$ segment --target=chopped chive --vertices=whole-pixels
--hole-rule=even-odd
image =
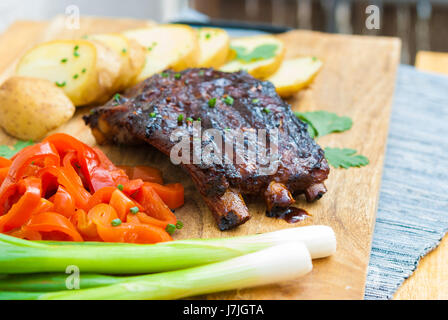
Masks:
[[[119,93],[116,93],[113,98],[115,102],[119,104],[120,103],[122,102],[120,100],[121,96]]]
[[[122,223],[121,219],[117,218],[118,219],[114,219],[111,221],[111,225],[115,227],[116,226],[122,225],[120,224]]]
[[[184,225],[182,221],[177,221],[176,226],[177,229],[182,229]]]
[[[167,233],[168,232],[171,236],[175,231],[176,229],[176,225],[172,224],[168,224],[165,229]]]
[[[166,72],[162,72],[161,75],[163,77],[167,77],[170,75]]]
[[[77,79],[79,76],[80,75],[76,74],[73,76],[73,79]]]
[[[174,76],[175,79],[180,79],[181,78],[181,74],[180,73],[176,73]]]
[[[216,103],[216,99],[217,101],[216,97],[212,98],[208,101],[209,108],[210,107],[212,108],[215,107]]]
[[[65,63],[69,60],[67,58],[63,58],[63,60],[62,58],[60,62],[63,63]]]
[[[184,117],[184,115],[182,114],[180,114],[177,119],[179,121],[177,122],[182,122]]]
[[[77,51],[79,49],[79,45],[77,45],[74,47],[74,51]]]
[[[55,82],[56,86],[61,87],[62,87],[66,86],[66,82],[65,81],[63,82],[56,82],[58,81]]]
[[[229,96],[226,97],[222,100],[228,105],[233,105],[234,101],[233,97]]]
[[[124,186],[121,184],[120,183],[117,187],[118,190],[123,191],[124,190]]]
[[[72,54],[76,57],[79,57],[81,55],[76,51]]]
[[[190,117],[189,117],[185,120],[188,122],[193,122],[193,119]]]
[[[262,111],[267,114],[269,114],[271,111],[269,109],[265,108],[264,107]]]
[[[154,112],[152,112],[148,115],[152,118],[155,118],[156,117],[156,113]]]
[[[85,73],[86,72],[86,68],[83,68],[82,71],[82,73]]]
[[[127,49],[125,48],[123,48],[122,51],[123,54],[126,54],[127,53]]]
[[[137,207],[132,207],[131,209],[130,207],[130,212],[133,214],[137,214],[139,212],[139,208]]]
[[[211,35],[210,33],[207,33],[205,36],[206,39],[210,39]]]
[[[199,117],[195,120],[197,121],[201,121],[201,118]]]
[[[258,103],[259,101],[259,99],[254,99],[253,98],[252,103]]]

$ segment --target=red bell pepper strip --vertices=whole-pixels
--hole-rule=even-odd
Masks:
[[[33,216],[29,222],[24,228],[25,230],[36,231],[42,233],[51,233],[55,232],[62,233],[69,237],[73,241],[83,241],[83,239],[79,233],[73,225],[67,218],[60,214],[55,212],[45,212]],[[52,237],[51,240],[67,240],[65,239],[56,238]]]

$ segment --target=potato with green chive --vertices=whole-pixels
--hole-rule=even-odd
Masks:
[[[77,107],[97,102],[104,102],[116,88],[116,84],[120,69],[120,59],[115,52],[99,43],[79,39],[81,40],[56,40],[40,44],[30,49],[20,60],[16,69],[16,74],[20,76],[31,77],[49,80],[61,88]],[[75,79],[74,75],[78,75]]]

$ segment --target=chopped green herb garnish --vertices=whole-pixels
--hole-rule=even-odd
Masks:
[[[198,73],[198,75],[202,76],[206,73],[205,72],[204,70],[200,70]]]
[[[77,79],[79,76],[80,75],[76,74],[73,76],[73,79]]]
[[[77,45],[74,47],[74,51],[77,51],[79,49],[79,45]]]
[[[179,114],[178,119],[177,117],[178,122],[182,122],[184,118],[184,115],[183,114]]]
[[[118,219],[114,219],[111,221],[111,225],[115,227],[116,226],[122,225],[120,224],[122,223],[121,219],[117,218]]]
[[[63,82],[55,82],[56,86],[61,87],[62,87],[66,86],[66,82],[65,81]]]
[[[365,156],[357,154],[356,155],[357,151],[353,149],[348,149],[334,148],[327,147],[325,150],[325,156],[328,161],[333,167],[338,168],[344,168],[346,169],[352,167],[360,167],[365,166],[369,164],[369,160]]]
[[[208,39],[210,39],[211,35],[212,34],[208,33],[206,35],[205,33],[205,38]]]
[[[82,71],[82,73],[85,73],[86,72],[86,68],[83,68]]]
[[[212,108],[215,107],[216,103],[216,99],[217,101],[216,97],[212,98],[208,101],[209,108],[210,107]]]
[[[193,119],[190,117],[189,117],[185,120],[188,122],[193,122]]]
[[[169,224],[167,225],[165,230],[171,235],[175,232],[176,228],[176,225],[172,224]]]
[[[258,103],[259,101],[259,99],[255,98],[257,99],[253,99],[252,102],[253,103]]]
[[[266,108],[262,108],[264,109],[262,110],[264,113],[268,114],[272,111]]]
[[[236,59],[241,60],[246,63],[258,60],[274,58],[278,47],[276,44],[264,44],[254,48],[251,52],[247,52],[247,49],[244,47],[239,47],[241,46],[236,47],[230,46],[236,53]]]
[[[118,93],[116,93],[113,98],[114,101],[119,104],[121,103],[121,95]]]
[[[162,72],[161,75],[163,77],[167,77],[170,75],[166,72]]]
[[[80,56],[79,52],[76,51],[73,53],[75,57],[79,57]]]
[[[177,221],[176,226],[177,229],[182,229],[184,225],[183,222],[179,221]]]
[[[181,74],[180,73],[176,73],[174,76],[175,79],[180,79],[181,78]]]
[[[154,112],[152,112],[148,115],[152,118],[155,118],[156,117],[156,113]]]
[[[233,97],[230,96],[226,96],[223,100],[227,105],[233,105],[234,101]]]
[[[313,62],[317,61],[317,57],[313,56],[312,59]]]
[[[123,191],[124,190],[124,186],[121,184],[120,183],[117,187],[118,190]]]
[[[133,214],[137,214],[139,212],[139,208],[137,206],[135,207],[130,208],[130,212]]]
[[[127,53],[127,49],[125,48],[123,48],[122,51],[123,54],[126,54]]]
[[[325,136],[325,135],[336,132],[342,132],[348,130],[352,127],[353,122],[349,117],[339,116],[337,114],[325,111],[315,111],[313,112],[295,112],[295,115],[301,120],[305,122],[309,125],[308,130],[312,138]]]
[[[201,121],[201,118],[199,117],[195,120],[197,121]]]
[[[61,58],[61,63],[65,63],[69,60],[67,58],[63,58],[62,60]]]
[[[17,141],[13,147],[10,147],[5,145],[1,145],[0,148],[0,157],[8,158],[8,159],[12,157],[18,152],[24,148],[28,146],[35,144],[31,140],[29,141]]]

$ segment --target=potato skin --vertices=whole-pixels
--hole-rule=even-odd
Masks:
[[[15,76],[5,81],[0,88],[0,126],[9,134],[21,140],[30,140],[37,141],[44,137],[48,132],[56,128],[69,120],[73,115],[75,111],[75,107],[71,101],[65,94],[62,89],[58,88],[55,84],[47,80],[27,77]]]

